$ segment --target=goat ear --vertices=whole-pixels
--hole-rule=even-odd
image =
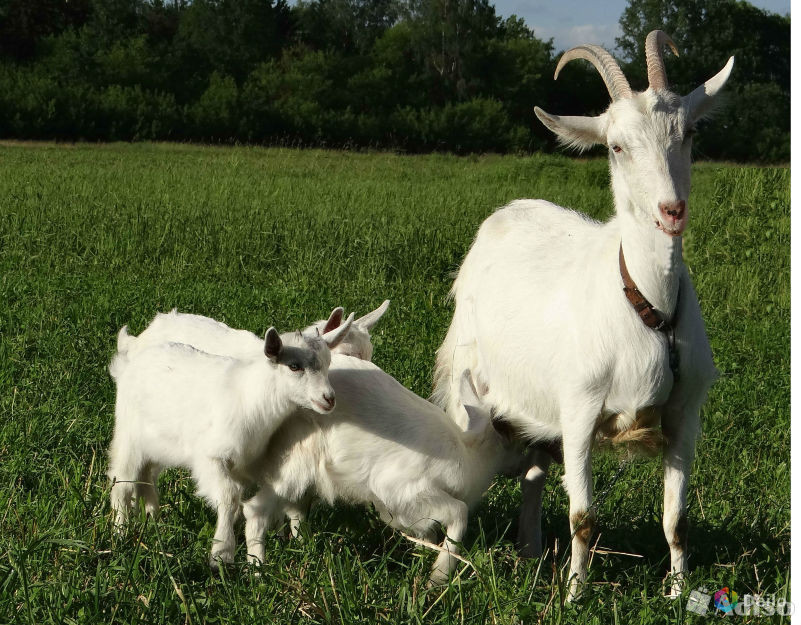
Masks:
[[[344,310],[342,307],[338,307],[333,309],[323,329],[322,334],[325,334],[339,327],[342,322],[344,314]]]
[[[713,77],[687,95],[682,98],[683,104],[687,111],[690,118],[695,121],[702,117],[711,110],[714,104],[716,96],[726,83],[731,73],[734,62],[734,57],[732,56],[723,68]]]
[[[464,405],[480,405],[480,400],[472,379],[472,375],[469,369],[465,369],[462,373],[460,380],[459,394],[460,402]]]
[[[460,402],[467,415],[467,420],[465,428],[465,432],[471,440],[477,439],[485,430],[490,423],[489,415],[479,398],[472,380],[470,371],[467,368],[462,374],[460,381],[460,387],[459,394]]]
[[[280,336],[274,327],[270,327],[265,334],[265,340],[264,353],[270,360],[275,361],[277,360],[282,348],[282,342]]]
[[[344,323],[335,329],[323,334],[322,338],[331,350],[341,343],[349,331],[354,319],[354,313],[351,313]]]
[[[387,310],[391,300],[385,300],[378,308],[358,319],[355,323],[361,327],[369,331],[377,323]]]
[[[573,116],[559,116],[549,114],[535,106],[534,111],[539,120],[550,130],[556,134],[560,143],[568,147],[582,151],[588,149],[596,144],[606,143],[605,131],[606,127],[606,119],[605,114],[597,117]]]

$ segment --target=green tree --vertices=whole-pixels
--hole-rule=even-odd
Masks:
[[[439,104],[455,99],[466,99],[481,91],[483,77],[478,70],[482,65],[490,42],[500,35],[499,22],[494,7],[488,0],[409,0],[407,4],[407,18],[410,22],[412,34],[411,43],[415,58],[426,80],[430,99],[435,103]]]
[[[35,55],[43,38],[63,32],[67,28],[81,25],[86,21],[91,9],[91,0],[75,0],[71,2],[54,2],[50,0],[0,0],[0,57],[9,57],[18,61],[29,59]]]
[[[249,73],[261,62],[280,55],[282,48],[288,43],[292,25],[290,10],[285,0],[195,0],[181,12],[180,24],[174,40],[172,52],[175,72],[183,75],[190,97],[194,98],[208,86],[209,78],[213,72],[233,77],[240,85]]]
[[[388,29],[396,23],[401,13],[401,0],[299,0],[293,11],[296,22],[296,36],[299,41],[317,50],[333,50],[363,55],[369,53],[375,42]]]

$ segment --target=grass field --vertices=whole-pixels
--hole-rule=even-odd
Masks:
[[[348,507],[316,507],[302,543],[268,539],[268,569],[258,578],[244,565],[244,547],[237,552],[237,567],[216,577],[206,565],[215,516],[193,493],[193,484],[183,471],[169,471],[161,478],[162,514],[157,523],[142,516],[122,538],[111,535],[105,453],[112,432],[114,389],[106,369],[120,325],[139,333],[156,312],[178,307],[261,333],[269,324],[288,331],[325,316],[337,304],[364,314],[389,297],[393,303],[374,335],[375,362],[422,396],[428,395],[435,350],[444,336],[452,311],[444,296],[480,222],[495,208],[517,197],[543,197],[605,219],[612,208],[605,161],[551,156],[470,158],[138,144],[97,146],[2,145],[0,158],[0,623],[600,623],[701,623],[711,618],[686,613],[686,596],[674,602],[662,596],[669,555],[661,530],[661,469],[657,459],[630,464],[598,510],[600,534],[587,593],[577,605],[562,605],[568,537],[566,498],[554,470],[546,488],[544,529],[550,550],[542,560],[518,560],[513,543],[520,492],[514,480],[498,479],[473,515],[465,544],[468,565],[449,589],[426,590],[424,581],[434,556],[383,526],[374,513]],[[790,169],[701,164],[695,167],[685,257],[697,287],[721,378],[707,403],[690,492],[690,586],[789,597],[790,529]],[[594,460],[595,492],[605,489],[617,466],[616,458],[601,455]]]

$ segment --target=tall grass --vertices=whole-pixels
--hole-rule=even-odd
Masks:
[[[549,549],[543,560],[518,560],[514,547],[519,489],[513,480],[499,479],[473,515],[465,544],[468,564],[448,590],[426,590],[424,580],[433,556],[382,526],[374,514],[346,507],[316,507],[302,543],[268,539],[268,568],[258,577],[244,566],[244,548],[238,552],[237,567],[215,577],[206,566],[215,517],[196,497],[186,472],[170,471],[161,479],[162,516],[155,522],[144,517],[121,538],[111,535],[105,453],[112,429],[114,391],[106,369],[119,327],[127,323],[137,334],[157,311],[178,307],[261,333],[269,324],[288,331],[325,316],[335,304],[364,313],[388,297],[393,304],[375,333],[375,362],[417,393],[428,395],[434,354],[451,318],[446,292],[480,222],[497,207],[518,197],[542,197],[605,219],[612,208],[605,162],[555,156],[470,158],[141,144],[93,146],[5,145],[0,152],[0,623],[530,623],[675,623],[687,619],[686,596],[675,602],[662,597],[669,554],[661,530],[661,470],[657,460],[633,462],[599,508],[600,535],[586,595],[577,605],[562,606],[568,539],[566,498],[553,474],[545,492],[545,528]],[[789,169],[702,164],[695,167],[685,255],[698,291],[721,377],[707,403],[690,492],[691,588],[728,586],[740,593],[789,594],[789,337]],[[595,490],[605,489],[617,465],[613,458],[601,456],[594,461]]]

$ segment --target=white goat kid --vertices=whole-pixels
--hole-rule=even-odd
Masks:
[[[351,356],[368,361],[372,361],[373,349],[370,332],[387,310],[391,300],[385,300],[378,308],[354,321],[351,329],[345,339],[337,348],[331,351],[334,353]],[[319,320],[302,332],[307,333],[316,328],[321,333],[326,326],[330,329],[337,326],[333,315],[327,320]],[[342,312],[338,320],[342,320]]]
[[[176,342],[188,344],[209,353],[242,358],[260,354],[263,348],[263,340],[251,332],[232,328],[224,323],[204,316],[179,312],[175,309],[167,313],[159,313],[139,336],[133,337],[127,333],[127,326],[122,329],[118,338],[118,351],[132,353],[165,342]],[[332,348],[332,352],[355,356],[368,360],[372,358],[373,349],[369,332],[389,307],[389,300],[385,300],[379,308],[352,322],[349,330],[339,344]],[[301,331],[305,335],[323,335],[341,326],[344,315],[344,308],[336,307],[327,320],[319,320]]]
[[[607,111],[598,117],[559,117],[534,108],[539,119],[567,145],[585,149],[596,144],[607,144],[616,215],[606,223],[598,223],[580,214],[541,200],[518,200],[498,211],[484,221],[452,287],[456,310],[446,338],[438,352],[434,398],[445,407],[457,404],[458,373],[469,367],[488,389],[484,401],[531,441],[562,441],[565,467],[564,483],[569,496],[572,545],[570,598],[575,596],[586,577],[588,543],[593,527],[591,449],[597,433],[634,441],[641,436],[653,443],[661,425],[665,490],[663,528],[671,551],[672,595],[679,594],[687,567],[687,483],[700,424],[699,411],[717,375],[694,288],[682,258],[682,237],[689,215],[691,137],[697,120],[707,111],[732,70],[733,57],[717,75],[683,98],[668,91],[661,47],[674,44],[662,31],[654,31],[646,37],[649,89],[635,94],[610,53],[594,45],[580,46],[565,53],[556,68],[556,77],[566,62],[580,57],[589,61],[600,71],[613,100]],[[547,458],[528,475],[535,484],[523,492],[535,502],[524,507],[538,525],[522,532],[533,554],[541,550],[538,511]],[[634,297],[647,298],[642,314],[666,323],[664,333],[646,325],[623,291],[625,266],[640,292],[628,291]],[[670,333],[681,361],[671,364]]]
[[[439,523],[445,528],[446,537],[431,574],[431,583],[446,582],[455,565],[454,555],[466,529],[468,510],[489,486],[504,457],[504,445],[475,392],[467,371],[461,378],[458,402],[462,426],[439,408],[414,394],[373,364],[350,357],[334,355],[330,376],[338,398],[337,410],[329,419],[292,418],[271,438],[263,470],[262,489],[243,505],[249,558],[255,563],[264,562],[264,531],[281,523],[285,513],[299,513],[313,494],[331,503],[338,501],[374,505],[384,522],[432,541]]]
[[[343,325],[319,338],[293,333],[281,335],[272,327],[266,332],[262,353],[241,358],[209,354],[189,345],[173,342],[157,344],[131,353],[122,350],[111,362],[110,371],[117,384],[114,434],[110,449],[108,476],[112,481],[111,499],[118,527],[126,520],[133,499],[143,497],[148,513],[157,514],[158,498],[155,486],[160,470],[171,465],[190,469],[199,492],[217,511],[217,526],[211,553],[212,566],[233,561],[234,545],[233,524],[238,514],[243,487],[253,481],[251,466],[261,455],[271,434],[301,406],[325,415],[335,408],[335,393],[329,382],[330,349],[336,346],[347,333],[352,322],[352,315]],[[128,345],[138,340],[128,337]]]

